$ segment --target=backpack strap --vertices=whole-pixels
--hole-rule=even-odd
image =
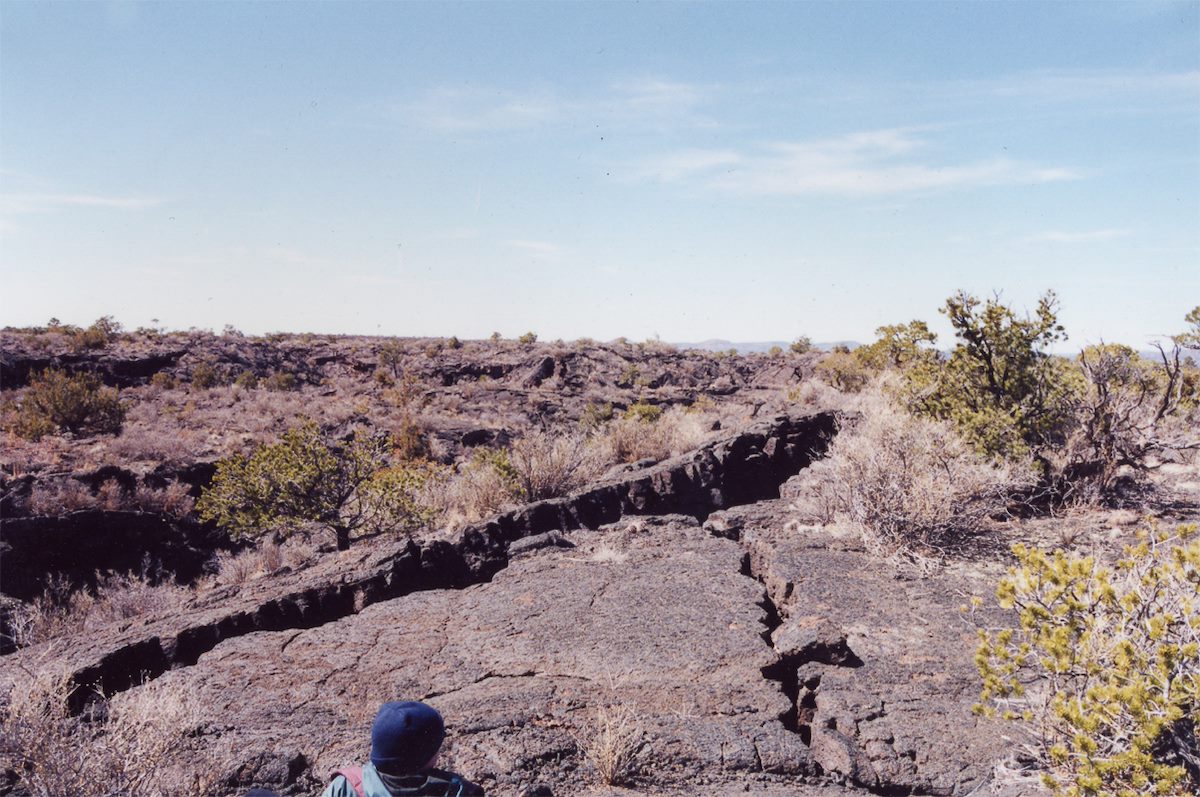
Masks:
[[[363,783],[363,771],[362,767],[344,767],[334,772],[332,777],[340,776],[346,779],[359,797],[366,797],[365,790]]]

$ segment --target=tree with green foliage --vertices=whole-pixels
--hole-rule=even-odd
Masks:
[[[952,323],[958,342],[946,361],[924,363],[907,371],[907,393],[911,408],[919,413],[950,420],[973,445],[987,455],[1019,458],[1031,453],[1037,458],[1048,445],[1061,442],[1070,419],[1070,396],[1079,386],[1072,381],[1068,363],[1049,354],[1048,347],[1067,338],[1057,319],[1057,300],[1053,291],[1043,295],[1033,316],[1020,316],[996,297],[982,301],[962,291],[950,297],[942,311]]]
[[[1045,770],[1044,782],[1059,797],[1106,797],[1120,795],[1195,795],[1200,787],[1200,749],[1196,736],[1200,721],[1200,541],[1195,524],[1170,531],[1150,530],[1111,567],[1087,557],[1015,547],[1018,564],[998,583],[997,596],[1001,607],[1016,611],[1017,627],[981,632],[976,661],[984,684],[976,712],[1021,723],[1027,733],[1028,748]]]
[[[405,348],[401,342],[394,339],[390,339],[382,344],[379,349],[379,363],[381,367],[388,368],[394,377],[398,377],[402,371],[405,353]]]
[[[76,348],[80,350],[103,348],[118,337],[123,329],[122,325],[111,316],[103,316],[95,321],[92,325],[75,333],[73,339]]]
[[[789,350],[795,354],[804,354],[812,350],[812,340],[807,336],[798,336],[789,346]],[[735,349],[733,353],[737,353]]]
[[[348,550],[352,533],[362,530],[373,533],[395,530],[412,531],[427,523],[431,517],[419,500],[419,493],[430,476],[429,468],[418,462],[389,467],[388,454],[391,444],[387,437],[358,432],[348,441],[334,441],[325,436],[312,422],[287,431],[277,443],[261,446],[248,456],[235,455],[218,462],[214,479],[196,504],[201,517],[227,530],[234,537],[256,537],[268,533],[287,534],[310,522],[334,532],[338,550]]]
[[[104,387],[99,377],[89,373],[68,374],[63,370],[49,369],[33,376],[29,386],[20,401],[14,430],[21,436],[35,440],[58,431],[64,431],[76,434],[117,434],[121,430],[126,412],[125,406],[121,403],[117,389]]]
[[[933,347],[937,339],[936,333],[931,332],[924,321],[914,320],[906,324],[885,325],[876,329],[877,339],[874,343],[854,349],[854,354],[861,364],[869,368],[880,371],[889,368],[901,369],[918,362],[927,362],[937,357],[936,352]]]

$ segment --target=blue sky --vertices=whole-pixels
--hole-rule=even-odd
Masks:
[[[108,313],[132,327],[158,319],[164,326],[470,337],[537,331],[542,338],[785,339],[869,339],[878,325],[923,317],[947,331],[936,310],[959,288],[1031,308],[1045,289],[1057,290],[1073,345],[1102,339],[1136,344],[1181,329],[1185,312],[1200,303],[1200,3],[1180,3],[287,3],[2,3],[0,7],[0,323],[87,322]]]

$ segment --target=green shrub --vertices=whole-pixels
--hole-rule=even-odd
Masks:
[[[251,390],[256,389],[259,385],[259,380],[256,374],[251,370],[246,369],[241,372],[234,381],[235,386],[244,390]]]
[[[815,367],[816,375],[824,382],[844,392],[857,393],[867,385],[876,374],[864,365],[852,352],[835,350],[824,355]]]
[[[207,361],[203,361],[192,367],[191,380],[191,384],[198,389],[206,389],[220,385],[222,381],[222,375],[213,363]]]
[[[803,354],[812,350],[812,343],[810,338],[806,336],[797,337],[790,345],[789,349],[792,353],[799,354]],[[731,354],[736,354],[736,350],[731,350]]]
[[[663,409],[659,406],[643,402],[636,402],[627,408],[622,417],[626,419],[648,424],[657,422],[661,417],[663,413]]]
[[[390,443],[387,437],[358,432],[347,444],[324,437],[311,422],[286,432],[278,443],[259,447],[249,457],[237,455],[219,461],[212,483],[202,494],[197,506],[201,517],[227,530],[233,537],[255,537],[268,533],[286,534],[309,522],[333,531],[339,551],[348,549],[352,532],[412,531],[429,520],[417,501],[417,492],[431,473],[424,464],[410,463],[390,468],[387,457]]]
[[[409,413],[404,413],[391,437],[394,455],[401,461],[413,461],[427,459],[430,454],[430,448],[425,432],[419,423]]]
[[[98,349],[104,347],[117,338],[122,329],[121,325],[110,316],[103,316],[86,329],[75,331],[73,335],[73,343],[77,349]]]
[[[518,339],[518,343],[525,345],[530,345],[536,342],[538,338],[534,332],[530,331],[521,335]]]
[[[948,299],[942,312],[947,315],[959,340],[947,361],[917,361],[905,372],[911,409],[928,416],[948,420],[984,455],[1022,459],[1031,453],[1036,457],[1064,440],[1071,418],[1071,407],[1078,384],[1068,363],[1047,353],[1046,348],[1067,338],[1062,326],[1057,323],[1057,300],[1052,291],[1041,297],[1035,316],[1022,318],[996,298],[983,302],[961,291]]]
[[[296,376],[292,373],[284,371],[279,371],[272,374],[262,380],[263,387],[270,391],[277,392],[283,392],[296,390],[298,383]]]
[[[590,433],[600,428],[614,417],[614,407],[610,402],[602,405],[590,402],[583,408],[579,421],[580,428]]]
[[[170,390],[175,388],[177,383],[173,375],[165,371],[160,371],[155,373],[151,376],[150,383],[152,386],[161,390]]]
[[[381,368],[385,368],[391,371],[393,376],[399,376],[402,368],[405,352],[403,345],[398,340],[387,340],[380,348],[378,357]]]
[[[936,352],[932,347],[936,343],[937,335],[929,330],[925,322],[915,320],[905,324],[885,325],[876,329],[877,339],[874,343],[854,349],[854,356],[863,367],[879,371],[888,368],[902,369],[915,363],[936,361]]]
[[[1114,795],[1195,795],[1200,787],[1200,751],[1196,737],[1200,708],[1200,543],[1195,525],[1178,527],[1174,532],[1148,531],[1111,567],[1092,558],[1014,547],[1018,563],[997,586],[999,605],[1017,611],[1018,627],[981,633],[976,661],[984,683],[977,713],[1002,716],[1024,726],[1029,746],[1045,769],[1044,783],[1062,797],[1096,797]]]
[[[16,420],[16,433],[31,440],[58,431],[65,431],[77,434],[115,434],[120,432],[126,411],[115,388],[104,387],[96,375],[85,373],[70,375],[63,371],[50,369],[32,377],[30,385],[21,399]]]

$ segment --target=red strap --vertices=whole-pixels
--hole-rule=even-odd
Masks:
[[[362,767],[346,767],[335,771],[334,777],[339,775],[345,778],[354,790],[358,797],[366,797],[365,790],[363,783],[363,772]]]

